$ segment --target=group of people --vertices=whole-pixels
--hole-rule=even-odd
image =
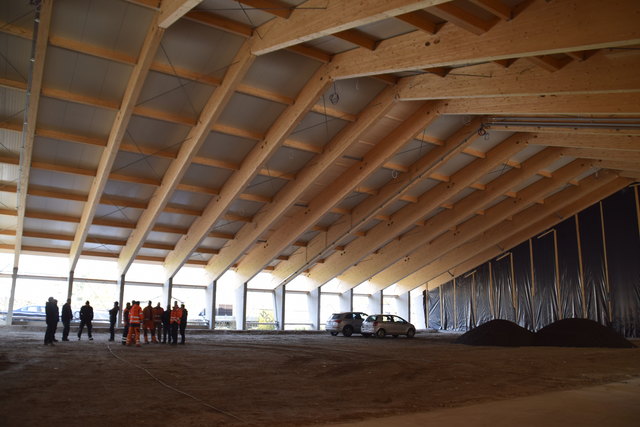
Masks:
[[[165,311],[158,302],[156,307],[152,307],[151,300],[143,310],[140,306],[140,301],[133,300],[130,304],[128,301],[123,312],[123,322],[124,326],[122,338],[122,344],[140,346],[141,330],[146,343],[161,343],[178,344],[178,332],[181,338],[180,344],[185,344],[185,333],[187,322],[188,312],[183,303],[180,307],[176,301],[172,309],[169,305]],[[55,337],[58,323],[61,319],[63,326],[62,341],[69,341],[70,324],[73,318],[70,299],[63,305],[61,316],[56,299],[50,297],[45,306],[47,328],[45,333],[44,344],[51,345],[58,341]],[[92,321],[95,314],[88,300],[80,310],[80,323],[77,335],[80,341],[85,326],[87,327],[88,339],[93,341],[92,332]],[[109,341],[115,341],[115,328],[120,307],[117,300],[109,311],[110,335]]]
[[[185,344],[185,332],[187,324],[188,311],[182,303],[180,307],[176,301],[172,309],[169,304],[164,310],[159,302],[153,308],[151,300],[143,310],[140,306],[140,301],[133,300],[130,304],[128,301],[123,313],[124,328],[122,338],[122,345],[133,345],[140,346],[141,332],[142,331],[145,344],[154,343],[166,343],[178,345],[178,331],[181,337],[180,344]],[[112,328],[110,341],[114,341],[114,332]],[[150,335],[151,341],[148,340]]]
[[[45,306],[46,323],[47,327],[44,340],[44,345],[53,345],[53,343],[58,341],[55,337],[58,323],[61,319],[63,326],[62,341],[69,341],[68,337],[70,330],[70,325],[73,318],[73,313],[71,307],[71,299],[67,299],[66,303],[62,307],[62,311],[61,316],[57,303],[59,302],[50,296]],[[92,333],[92,322],[94,314],[89,301],[87,301],[80,310],[80,324],[77,336],[80,341],[85,325],[87,329],[89,340],[93,340]]]

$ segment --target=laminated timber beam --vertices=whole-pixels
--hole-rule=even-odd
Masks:
[[[295,252],[288,261],[279,263],[271,273],[273,288],[285,284],[299,273],[311,267],[317,259],[325,258],[344,238],[357,232],[359,228],[377,215],[396,200],[401,199],[403,194],[415,184],[421,180],[429,178],[432,173],[452,158],[461,153],[479,137],[477,131],[482,123],[482,118],[477,118],[461,128],[450,137],[441,146],[435,147],[409,167],[407,171],[403,173],[352,209],[348,217],[349,221],[339,221],[328,229],[312,239],[306,248]]]
[[[27,95],[27,107],[26,119],[23,131],[23,146],[20,157],[20,171],[19,175],[17,205],[18,213],[14,254],[14,269],[18,268],[21,249],[21,237],[23,232],[30,172],[36,128],[39,105],[43,80],[47,44],[52,14],[52,6],[53,0],[43,0],[37,13],[39,20],[37,27],[37,39],[32,53],[33,63]],[[11,299],[13,302],[13,293]]]
[[[251,51],[256,55],[262,55],[322,37],[378,21],[382,19],[408,13],[446,2],[449,0],[387,0],[383,2],[376,0],[363,0],[356,2],[349,0],[309,0],[300,7],[294,10],[288,19],[273,19],[255,30],[261,36],[256,39]]]
[[[532,145],[551,146],[580,149],[603,150],[610,151],[614,155],[618,152],[631,152],[637,155],[640,150],[640,135],[620,135],[584,134],[576,135],[572,133],[538,133],[528,143]],[[493,130],[493,125],[488,127]]]
[[[211,201],[205,209],[203,215],[197,219],[191,226],[188,233],[180,239],[175,248],[166,258],[164,265],[167,278],[172,277],[179,269],[193,251],[203,240],[217,221],[229,208],[231,204],[246,187],[272,155],[279,148],[330,84],[331,80],[327,75],[327,65],[319,68],[299,94],[295,103],[284,111],[269,130],[264,138],[245,158],[240,169],[232,174],[221,189],[219,195]]]
[[[475,182],[498,165],[506,161],[522,149],[522,135],[514,135],[489,151],[484,159],[478,159],[452,176],[449,182],[439,184],[420,196],[417,203],[406,206],[398,211],[387,221],[382,222],[373,227],[366,235],[352,242],[342,251],[329,257],[324,264],[315,266],[308,275],[309,280],[313,282],[317,288],[348,269],[355,271],[353,266],[358,263],[360,270],[368,263],[361,261],[377,249],[390,242],[397,236],[413,227],[416,221],[420,220]],[[385,261],[380,259],[380,270],[386,266]],[[404,248],[400,248],[400,257]]]
[[[580,181],[579,186],[567,188],[551,196],[542,204],[536,204],[484,232],[478,237],[443,254],[437,254],[426,259],[423,267],[394,283],[402,290],[410,290],[428,282],[432,285],[432,281],[445,274],[448,280],[465,273],[475,267],[505,252],[529,238],[538,234],[595,203],[623,188],[632,180],[617,177],[615,173],[604,171],[598,175],[592,175]],[[370,282],[376,290],[385,287],[389,282],[382,277],[374,276]],[[410,267],[407,272],[416,267]]]
[[[640,93],[600,93],[598,94],[566,94],[549,96],[523,97],[496,97],[453,99],[443,103],[440,112],[444,114],[500,115],[571,115],[593,117],[622,116],[635,117],[640,116]]]
[[[320,220],[323,215],[332,207],[336,205],[357,187],[364,180],[378,169],[403,146],[423,130],[439,116],[433,114],[434,107],[433,103],[425,103],[406,120],[393,130],[371,149],[361,161],[355,163],[310,201],[305,209],[273,233],[267,241],[253,249],[242,261],[237,270],[237,274],[246,280],[252,278],[264,268],[275,255],[290,246],[294,238],[303,233]]]
[[[483,35],[471,37],[468,32],[452,25],[445,25],[435,36],[417,31],[380,42],[375,51],[357,49],[336,55],[332,62],[335,66],[334,79],[342,79],[438,67],[457,66],[523,57],[553,54],[568,51],[580,51],[640,44],[640,27],[636,24],[640,6],[636,0],[615,0],[604,2],[597,0],[559,0],[551,2],[536,0],[513,20],[499,22]]]
[[[87,201],[82,212],[81,220],[76,231],[75,238],[70,250],[69,269],[73,271],[80,256],[97,208],[110,174],[135,106],[140,94],[153,59],[159,46],[165,30],[157,25],[158,14],[156,14],[148,30],[139,55],[138,61],[131,73],[124,95],[112,126],[106,146],[101,156],[96,174],[93,180]]]
[[[199,4],[203,0],[162,0],[160,12],[158,19],[158,26],[165,29],[169,27],[193,8]]]
[[[510,217],[517,214],[532,205],[566,186],[573,179],[589,170],[592,166],[587,162],[577,160],[555,171],[552,178],[545,178],[521,190],[515,198],[504,200],[486,210],[484,215],[477,215],[459,225],[452,231],[448,231],[431,240],[423,239],[420,245],[411,245],[415,250],[410,255],[406,251],[404,259],[383,271],[379,270],[363,280],[359,280],[362,275],[354,275],[347,281],[341,281],[341,288],[345,290],[375,276],[379,287],[383,288],[399,281],[425,264],[425,260],[433,260],[453,249],[471,240]],[[414,237],[415,233],[406,235],[407,239],[418,240],[420,237]],[[399,242],[406,238],[402,237]]]
[[[123,249],[118,260],[118,268],[120,276],[127,271],[163,209],[170,199],[193,159],[208,136],[212,126],[217,120],[256,57],[249,52],[249,43],[245,42],[240,48],[226,72],[221,85],[213,92],[200,114],[197,125],[191,129],[181,146],[176,159],[172,161],[162,179],[162,184],[155,191],[147,208],[140,217],[136,228],[129,237],[127,244]],[[198,245],[204,236],[195,244]]]
[[[314,157],[297,175],[295,179],[291,181],[275,195],[273,202],[257,213],[252,224],[243,227],[236,235],[236,239],[224,247],[218,256],[212,258],[207,267],[208,274],[215,280],[219,277],[245,253],[271,225],[293,205],[301,196],[335,161],[339,159],[350,146],[371,126],[383,117],[395,103],[396,92],[394,88],[388,88],[370,102],[368,107],[360,114],[358,120],[350,124],[328,143],[321,153]]]
[[[516,61],[510,68],[504,68],[494,63],[476,65],[452,71],[444,78],[430,74],[426,74],[400,79],[398,84],[399,98],[405,101],[415,100],[513,96],[513,97],[570,94],[631,92],[640,92],[640,77],[637,72],[640,67],[640,55],[610,57],[602,51],[585,61],[572,63],[555,73],[551,74],[538,68],[532,67],[525,61]]]

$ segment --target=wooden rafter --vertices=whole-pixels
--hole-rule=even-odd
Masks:
[[[377,21],[384,17],[396,16],[422,9],[427,7],[446,2],[448,0],[390,0],[383,2],[376,0],[364,0],[355,4],[350,0],[311,0],[304,3],[304,8],[296,9],[287,20],[272,20],[257,29],[261,36],[257,39],[252,51],[257,55],[261,55],[328,35],[347,30],[373,22]]]
[[[605,93],[626,92],[640,92],[640,81],[635,70],[640,69],[640,55],[621,57],[612,59],[603,54],[599,54],[584,62],[575,62],[552,74],[531,66],[527,61],[519,61],[506,69],[491,63],[467,67],[457,73],[454,69],[445,80],[428,75],[420,75],[401,79],[398,84],[399,96],[402,100],[447,99],[496,96],[512,96],[516,97],[567,94]],[[605,79],[594,79],[594,75],[609,76]]]
[[[30,173],[37,120],[43,80],[47,45],[52,15],[53,0],[44,0],[40,5],[37,37],[33,53],[33,65],[29,89],[26,121],[23,131],[23,147],[20,153],[20,168],[17,206],[18,210],[14,254],[14,268],[18,268],[21,249],[21,237],[23,232]]]
[[[111,171],[137,101],[153,59],[160,44],[165,29],[156,26],[157,15],[152,22],[142,46],[137,64],[133,69],[117,115],[110,132],[107,144],[100,159],[97,172],[93,181],[72,246],[70,252],[70,271],[73,271],[82,251],[83,246],[94,218],[101,197],[110,175]]]
[[[443,66],[466,65],[505,59],[561,53],[567,51],[585,50],[634,45],[640,44],[640,29],[627,17],[637,14],[637,3],[633,0],[620,0],[618,7],[614,8],[598,0],[561,0],[550,3],[538,0],[512,21],[498,23],[482,37],[469,38],[468,33],[454,26],[444,26],[436,35],[414,32],[383,41],[378,46],[375,52],[360,49],[339,54],[332,61],[336,67],[334,78],[341,79]],[[584,10],[584,21],[577,22],[572,13],[577,9]],[[583,27],[591,28],[589,32],[582,31]],[[521,37],[526,32],[529,37]],[[619,24],[610,25],[611,21]],[[465,40],[463,45],[459,40]]]
[[[165,29],[170,26],[192,9],[199,4],[203,0],[163,0],[161,4],[160,14],[158,18],[158,26]]]
[[[484,20],[452,3],[446,3],[429,8],[428,12],[455,25],[472,33],[478,35],[483,34],[489,30],[498,22],[498,18],[488,21]]]

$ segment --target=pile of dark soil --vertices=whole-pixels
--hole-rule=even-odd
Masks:
[[[578,347],[597,347],[620,348],[630,348],[635,346],[629,341],[612,329],[604,326],[592,320],[574,318],[576,319],[565,319],[557,321],[539,330],[535,335],[535,341],[534,345],[543,346]]]
[[[535,334],[513,322],[501,319],[496,319],[485,323],[467,332],[459,337],[455,342],[461,344],[483,346],[505,346],[509,347],[526,346],[534,345]]]

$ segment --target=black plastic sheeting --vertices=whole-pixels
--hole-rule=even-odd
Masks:
[[[610,197],[603,205],[603,211],[610,290],[610,299],[612,303],[612,312],[611,325],[613,329],[626,336],[640,336],[640,244],[638,222],[629,222],[625,220],[636,212],[636,201],[632,189],[628,188]]]
[[[533,318],[533,303],[531,291],[532,287],[532,283],[530,261],[530,253],[529,240],[510,250],[513,257],[515,284],[517,299],[518,315],[516,323],[525,328],[531,330],[535,330],[535,324]]]
[[[604,248],[602,236],[602,227],[600,217],[600,205],[596,204],[581,212],[578,216],[580,232],[582,262],[583,266],[585,302],[587,309],[587,318],[596,321],[601,324],[605,325],[609,325],[608,308],[609,300],[605,277]]]
[[[449,330],[456,330],[455,321],[454,300],[455,290],[453,280],[451,280],[440,287],[441,289],[442,311],[442,328]]]
[[[441,320],[440,287],[427,291],[428,313],[428,327],[434,329],[443,329]]]
[[[511,321],[531,331],[537,331],[560,319],[586,318],[608,327],[627,337],[640,337],[640,232],[638,228],[638,189],[628,187],[555,226],[546,232],[532,238],[507,251],[502,255],[427,293],[429,328],[466,331],[497,318]]]

